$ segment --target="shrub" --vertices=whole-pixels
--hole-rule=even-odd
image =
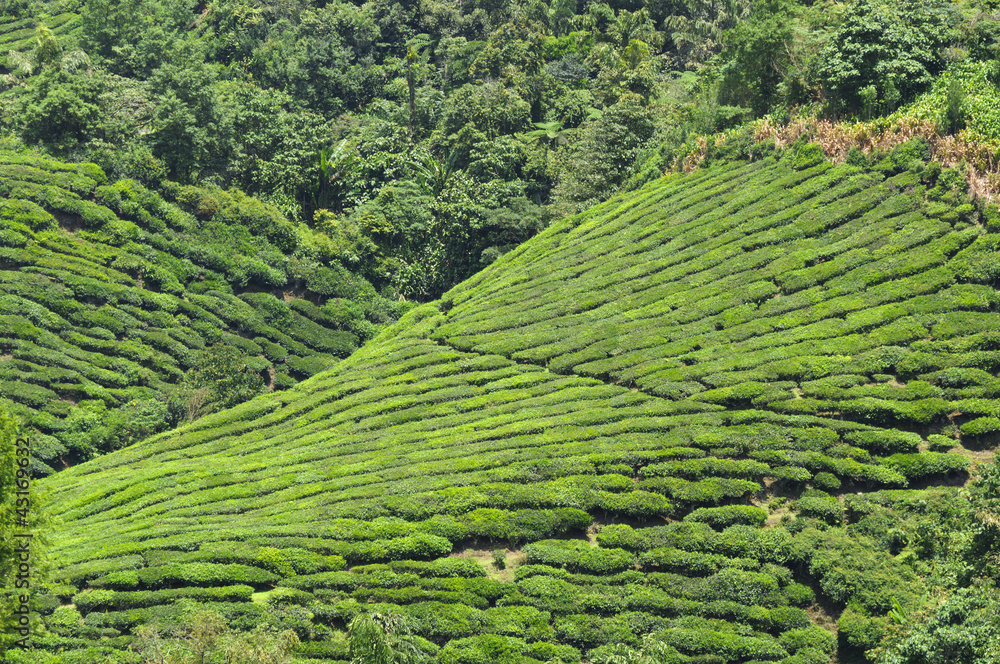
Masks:
[[[503,570],[506,566],[506,551],[498,549],[492,551],[492,558],[494,567],[498,570]]]
[[[686,551],[670,547],[661,547],[640,554],[638,560],[645,570],[656,568],[663,571],[671,571],[692,576],[708,575],[735,562],[720,554]]]
[[[527,658],[528,646],[523,640],[513,637],[494,635],[479,635],[472,637],[454,640],[446,644],[438,654],[438,661],[447,664],[528,664],[531,660]]]
[[[747,605],[773,606],[780,602],[782,597],[778,583],[774,578],[768,575],[731,568],[726,568],[707,578],[705,583],[703,601],[732,601]]]
[[[844,515],[844,510],[837,500],[831,497],[807,496],[799,499],[796,502],[798,512],[802,517],[809,518],[815,518],[831,525],[838,525],[842,523]]]
[[[613,494],[605,506],[608,511],[633,518],[646,519],[659,516],[667,516],[673,513],[673,507],[670,502],[660,494],[640,490],[621,494]]]
[[[1000,431],[1000,418],[992,417],[981,417],[965,423],[961,425],[960,429],[962,434],[973,438],[989,435]]]
[[[768,611],[768,618],[771,630],[777,632],[784,632],[788,630],[806,628],[812,624],[808,614],[801,608],[786,606],[775,606]]]
[[[731,525],[738,524],[757,526],[762,526],[767,518],[767,512],[759,507],[743,505],[730,506],[696,509],[684,517],[684,521],[689,521],[706,523],[717,529],[723,529]]]
[[[551,638],[554,632],[550,626],[551,615],[529,606],[504,606],[485,610],[482,614],[484,631],[509,636],[519,636],[530,642]]]
[[[802,607],[808,605],[815,601],[815,594],[810,587],[799,583],[791,583],[784,588],[783,592],[788,602],[792,606]]]
[[[916,452],[921,440],[919,435],[909,432],[905,432],[893,429],[880,429],[875,431],[868,430],[848,432],[843,438],[857,446],[876,454],[884,455],[888,454]]]
[[[634,556],[628,552],[621,549],[605,549],[590,546],[588,542],[578,541],[546,540],[526,545],[522,550],[527,555],[527,563],[563,567],[571,571],[598,574],[611,574],[631,568],[635,561]]]
[[[888,619],[868,616],[864,611],[848,605],[838,620],[838,627],[839,637],[842,642],[859,652],[863,652],[873,649],[878,646],[888,626]]]
[[[597,541],[602,547],[611,548],[619,548],[634,552],[646,550],[650,547],[650,541],[648,537],[643,531],[634,529],[630,526],[623,524],[609,524],[602,527],[597,536]]]
[[[819,489],[830,490],[838,490],[841,486],[841,480],[834,475],[824,472],[820,472],[815,475],[812,481],[814,486]]]
[[[927,437],[930,451],[945,452],[955,447],[958,441],[954,438],[937,434],[932,434]]]
[[[831,632],[814,625],[803,628],[786,631],[780,635],[779,642],[789,653],[794,654],[804,648],[811,648],[830,655],[836,647],[836,638]]]
[[[971,462],[967,457],[957,454],[929,452],[915,454],[897,454],[887,458],[884,462],[887,466],[900,472],[909,479],[916,479],[958,471],[965,471]]]

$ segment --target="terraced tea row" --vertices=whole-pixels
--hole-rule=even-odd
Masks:
[[[904,173],[891,178],[828,164],[797,170],[781,162],[723,166],[669,179],[556,225],[441,301],[419,307],[336,366],[294,386],[55,475],[44,481],[64,521],[53,541],[61,584],[49,601],[47,648],[95,646],[124,650],[142,624],[180,625],[194,600],[237,626],[269,625],[298,632],[304,657],[331,662],[349,659],[342,632],[354,615],[372,611],[404,616],[422,649],[444,662],[611,661],[618,646],[652,635],[672,662],[828,662],[837,639],[808,618],[817,597],[838,610],[851,601],[854,634],[877,630],[894,599],[910,607],[925,589],[913,569],[861,529],[848,535],[840,525],[866,518],[840,491],[855,493],[962,477],[970,462],[949,424],[969,416],[951,411],[917,425],[917,415],[938,399],[954,410],[961,399],[983,399],[995,377],[980,317],[993,316],[993,285],[964,283],[960,265],[992,238],[968,222],[925,219],[919,177]],[[976,375],[974,383],[871,369],[877,354],[925,357],[937,375]],[[793,274],[848,257],[855,262],[806,288],[784,292]],[[895,332],[902,322],[960,345],[934,355]],[[858,416],[844,404],[868,399],[894,403],[892,420]],[[942,364],[951,352],[973,353],[967,366]],[[621,361],[619,369],[587,369],[598,361]],[[780,363],[809,368],[770,375]],[[824,406],[789,408],[788,403],[822,401]],[[799,361],[803,344],[815,344],[809,359]],[[890,275],[876,285],[865,269]]]
[[[146,434],[164,428],[168,419],[165,398],[212,346],[228,346],[249,357],[246,370],[273,388],[285,388],[346,356],[376,328],[364,315],[376,320],[385,315],[372,288],[338,268],[323,267],[304,253],[302,233],[269,208],[235,193],[188,189],[180,197],[204,208],[210,200],[217,208],[196,218],[133,182],[108,183],[96,165],[63,163],[28,154],[0,153],[0,395],[16,403],[19,416],[36,431],[36,471],[42,473],[140,439],[127,429],[155,419]],[[95,430],[108,422],[90,422],[95,416],[123,420],[119,434],[98,434]],[[305,284],[290,277],[304,260],[314,262]]]
[[[791,413],[834,414],[849,419],[956,437],[959,428],[976,445],[999,424],[991,399],[998,394],[996,330],[1000,328],[993,271],[985,263],[995,253],[994,238],[960,218],[928,218],[921,203],[924,188],[917,173],[906,172],[879,183],[880,176],[826,163],[801,171],[752,164],[685,178],[665,179],[625,204],[610,203],[577,225],[554,228],[509,260],[531,265],[527,270],[491,269],[453,291],[445,302],[448,320],[433,337],[458,348],[498,354],[544,366],[553,371],[598,377],[664,397]],[[916,451],[912,443],[897,451]]]
[[[785,448],[826,449],[845,445],[820,424],[861,432],[869,428],[800,417],[792,433],[764,424],[752,432],[746,412],[728,416],[719,406],[676,404],[584,378],[562,376],[500,358],[451,351],[425,339],[444,318],[425,306],[379,341],[357,352],[336,369],[284,392],[194,424],[181,439],[163,437],[61,473],[55,498],[69,527],[59,538],[65,581],[85,590],[71,598],[83,618],[80,634],[104,634],[181,614],[173,602],[182,596],[199,599],[236,621],[262,620],[266,609],[252,601],[253,589],[295,588],[270,595],[276,603],[308,604],[318,624],[336,630],[360,610],[375,609],[411,616],[419,634],[456,652],[481,649],[485,634],[514,638],[504,642],[527,657],[575,660],[584,652],[617,642],[622,630],[670,630],[680,652],[710,654],[724,642],[733,662],[755,653],[773,658],[789,654],[779,636],[811,627],[804,610],[789,608],[782,587],[799,593],[787,568],[776,569],[782,581],[758,572],[763,554],[729,557],[695,547],[667,538],[648,549],[618,530],[612,547],[545,539],[583,534],[596,517],[642,523],[686,515],[681,532],[716,538],[711,526],[737,528],[727,536],[731,547],[769,535],[758,529],[767,512],[749,505],[717,506],[756,495],[765,479],[791,474],[792,465],[775,472],[765,463],[716,458],[722,444],[755,439]],[[517,584],[485,579],[484,566],[473,560],[447,557],[465,547],[511,545],[535,541],[524,549],[529,565],[516,569]],[[496,628],[496,620],[512,611],[528,614],[538,628],[524,632]],[[749,579],[767,586],[771,599],[732,600]],[[815,453],[806,464],[843,464],[852,460]],[[883,466],[853,462],[850,473],[887,472]],[[676,476],[664,477],[673,459],[686,459]],[[656,585],[679,572],[682,587]],[[794,482],[804,482],[812,473],[799,465]],[[752,629],[735,625],[755,610]],[[681,626],[692,631],[683,640],[673,631]],[[820,635],[825,653],[833,641]],[[346,653],[314,646],[326,655]]]

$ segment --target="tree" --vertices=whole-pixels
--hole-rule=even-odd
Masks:
[[[967,583],[977,576],[988,576],[996,583],[1000,583],[1000,463],[991,463],[980,466],[977,476],[964,492],[971,508],[972,518],[968,526],[974,536],[966,558],[968,570],[964,576]]]
[[[789,68],[789,46],[792,42],[792,31],[790,3],[781,1],[766,4],[762,11],[755,12],[751,20],[741,23],[725,34],[726,51],[721,55],[725,62],[722,96],[725,102],[749,106],[757,116],[764,115],[775,102],[779,94],[779,87],[785,78],[785,73]]]
[[[50,29],[44,26],[39,26],[36,38],[36,47],[31,51],[26,53],[14,50],[8,51],[8,67],[11,71],[10,78],[15,79],[20,75],[32,76],[49,67],[55,67],[71,73],[90,67],[90,60],[84,51],[78,49],[65,53]]]
[[[159,65],[177,38],[194,21],[193,0],[93,0],[82,4],[80,11],[81,31],[81,47],[116,74],[145,78]]]
[[[942,51],[951,41],[953,15],[946,0],[857,0],[847,10],[842,24],[820,56],[823,61],[819,74],[829,93],[829,102],[833,111],[870,117],[891,112],[929,87],[935,75],[944,69],[945,63]]]
[[[24,92],[17,103],[17,116],[23,120],[23,135],[28,142],[46,142],[60,149],[69,149],[87,140],[97,132],[100,120],[100,109],[98,103],[100,88],[98,80],[82,74],[74,74],[57,67],[48,67],[40,74],[29,79]]]
[[[263,377],[248,365],[247,356],[236,347],[218,343],[202,353],[186,374],[184,379],[171,397],[169,404],[172,417],[175,421],[185,420],[192,421],[206,414],[234,406],[244,402],[263,392],[265,388]]]
[[[720,91],[720,103],[750,107],[757,116],[763,115],[779,104],[793,105],[815,101],[819,94],[815,75],[819,65],[819,54],[830,38],[828,7],[824,5],[804,6],[792,0],[768,0],[757,5],[748,20],[739,23],[724,34],[726,49],[720,56],[723,78]]]
[[[929,664],[933,663],[994,664],[1000,654],[1000,596],[994,587],[970,587],[956,591],[942,601],[932,610],[908,616],[906,623],[891,630],[880,647],[867,653],[869,659],[877,664]]]
[[[185,181],[194,181],[200,174],[224,171],[232,143],[231,124],[222,107],[216,87],[217,68],[204,63],[204,46],[192,39],[179,44],[149,79],[149,90],[160,99],[152,111],[152,132],[146,136],[158,156],[162,159],[173,177]]]
[[[540,123],[534,123],[536,130],[524,134],[524,138],[529,144],[542,145],[544,152],[544,160],[546,169],[548,168],[549,150],[566,143],[571,130],[565,129],[563,123],[557,120],[548,122]]]
[[[673,44],[674,56],[677,66],[686,69],[696,69],[707,61],[715,54],[722,50],[724,33],[749,15],[751,7],[751,0],[682,0],[680,8],[664,19],[664,26]]]
[[[584,123],[577,134],[576,139],[557,155],[558,169],[558,181],[553,191],[553,205],[559,214],[572,214],[594,204],[614,191],[626,178],[640,152],[653,136],[656,124],[654,116],[644,105],[639,95],[625,94],[622,99],[603,113],[598,119]]]
[[[430,661],[429,657],[419,648],[409,635],[404,622],[399,616],[387,614],[373,613],[357,615],[348,626],[348,639],[351,664],[413,664]]]
[[[320,150],[317,157],[317,167],[319,171],[319,178],[315,189],[314,198],[315,210],[327,209],[330,203],[335,203],[335,210],[341,211],[348,184],[349,178],[358,168],[358,156],[352,147],[348,147],[346,138],[334,148]]]
[[[501,26],[491,34],[485,46],[471,66],[470,73],[474,78],[484,79],[489,78],[498,78],[505,75],[505,71],[512,68],[531,76],[539,73],[544,63],[542,55],[542,45],[544,41],[544,35],[524,24],[509,22]]]
[[[344,2],[331,2],[320,8],[303,12],[294,24],[283,22],[276,26],[269,39],[256,49],[250,63],[252,73],[263,85],[284,91],[311,110],[329,116],[359,108],[381,95],[384,70],[373,61],[379,53],[377,44],[383,36],[373,14],[374,9],[369,2],[359,8]]]

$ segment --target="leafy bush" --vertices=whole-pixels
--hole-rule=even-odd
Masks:
[[[718,529],[722,529],[735,524],[761,526],[767,520],[767,512],[759,507],[744,505],[734,505],[730,506],[696,509],[684,517],[684,521],[704,522]]]
[[[844,509],[835,498],[818,496],[805,496],[796,500],[797,511],[802,517],[809,518],[815,518],[832,525],[838,525],[843,522],[844,514]]]
[[[910,479],[914,479],[966,470],[970,463],[969,459],[963,455],[931,452],[925,452],[916,454],[896,454],[884,460],[886,465],[897,470]]]

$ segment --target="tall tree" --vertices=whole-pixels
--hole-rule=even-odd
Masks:
[[[830,104],[834,111],[871,117],[893,111],[929,87],[935,75],[945,68],[943,49],[950,43],[955,16],[950,4],[944,0],[857,0],[847,10],[843,23],[822,54],[823,64],[819,73],[827,88]]]

